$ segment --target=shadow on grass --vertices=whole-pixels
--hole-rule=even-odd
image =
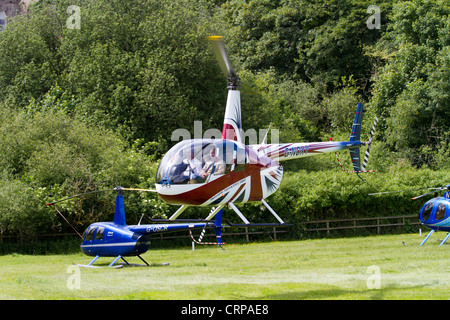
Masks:
[[[318,289],[309,290],[307,289],[299,291],[274,294],[269,294],[254,298],[257,300],[388,300],[391,298],[385,298],[390,296],[393,291],[399,292],[395,295],[401,295],[401,291],[420,290],[428,285],[421,285],[402,287],[395,284],[384,286],[379,289],[373,289],[351,290],[334,287],[335,288],[316,290]],[[411,295],[407,294],[404,299],[411,299]],[[398,300],[398,298],[394,298],[392,299]]]

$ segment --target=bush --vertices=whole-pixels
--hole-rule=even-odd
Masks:
[[[0,196],[0,227],[4,231],[21,237],[49,231],[52,227],[57,230],[69,228],[63,221],[56,219],[54,211],[49,211],[45,204],[54,200],[80,193],[111,188],[117,186],[150,188],[156,168],[151,159],[138,149],[130,147],[125,140],[115,133],[98,126],[91,127],[62,111],[56,110],[37,112],[32,114],[8,110],[0,114],[0,134],[3,138],[3,142],[0,146],[0,167],[4,169],[1,178],[3,187]],[[114,195],[106,193],[78,198],[59,204],[59,208],[66,214],[76,227],[84,227],[88,223],[99,218],[112,220],[114,201]]]
[[[361,174],[365,181],[361,181],[354,173],[345,173],[338,168],[329,170],[313,171],[285,172],[284,177],[279,190],[267,199],[268,204],[272,207],[285,222],[294,224],[292,231],[292,237],[304,236],[304,231],[301,222],[317,220],[407,215],[418,214],[420,209],[426,200],[434,196],[433,194],[412,202],[411,197],[428,191],[407,191],[400,193],[377,195],[368,195],[377,192],[408,190],[421,188],[438,187],[445,185],[450,178],[450,173],[446,171],[435,171],[427,168],[417,169],[403,163],[391,166],[386,172],[381,172]],[[264,208],[260,203],[240,205],[238,209],[252,222],[277,222]],[[227,216],[231,216],[231,220],[236,219],[231,211]]]

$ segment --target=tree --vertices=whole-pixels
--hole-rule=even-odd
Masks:
[[[156,165],[139,149],[129,148],[127,142],[115,133],[100,127],[89,127],[82,121],[58,109],[58,105],[54,103],[53,108],[48,105],[39,112],[36,106],[28,113],[2,108],[0,115],[0,134],[3,140],[0,146],[0,165],[2,169],[0,180],[4,186],[0,198],[0,228],[4,231],[22,237],[33,237],[38,232],[44,233],[50,231],[52,227],[60,226],[67,231],[68,226],[55,219],[55,215],[44,205],[54,200],[85,192],[112,188],[118,185],[149,188],[153,185],[153,178],[156,172]],[[101,217],[106,220],[111,219],[114,197],[110,194],[96,194],[95,197],[85,197],[62,203],[59,209],[65,213],[76,227],[83,227]],[[156,209],[147,206],[140,197],[135,198],[134,213],[132,209],[129,216],[132,220],[135,213],[144,212],[154,216]],[[47,96],[47,101],[53,100]]]
[[[448,87],[449,43],[448,36],[450,7],[438,1],[417,0],[403,2],[395,5],[392,15],[393,24],[380,43],[381,50],[392,51],[392,58],[383,69],[375,83],[371,105],[376,113],[383,116],[385,122],[381,124],[386,131],[385,140],[388,146],[393,150],[399,151],[403,156],[411,160],[415,165],[432,164],[432,159],[437,147],[441,144],[445,133],[449,131],[450,114],[449,110]]]
[[[382,31],[368,28],[366,22],[369,16],[366,11],[373,2],[352,0],[340,1],[329,0],[309,1],[302,0],[292,1],[275,1],[257,0],[239,1],[230,1],[223,5],[223,19],[231,26],[228,35],[233,55],[237,55],[242,67],[254,71],[266,70],[271,67],[280,75],[287,75],[292,78],[314,83],[322,83],[332,89],[338,85],[343,76],[347,77],[352,76],[365,91],[369,89],[368,83],[372,70],[370,57],[366,53],[366,47],[375,44],[381,35]],[[385,20],[385,13],[390,6],[389,2],[379,4],[382,10],[382,19]]]
[[[82,1],[54,0],[51,6],[44,2],[40,2],[30,8],[30,13],[17,18],[0,36],[0,99],[10,101],[18,108],[24,108],[30,99],[40,100],[53,86],[58,86],[69,95],[74,97],[75,104],[74,112],[93,125],[99,124],[118,131],[132,141],[142,137],[147,142],[160,140],[170,135],[177,128],[193,128],[192,118],[203,119],[205,127],[221,128],[226,92],[226,81],[220,73],[206,38],[214,29],[214,22],[210,13],[212,9],[208,1],[169,1],[141,0],[130,2],[115,0]],[[68,29],[65,22],[70,16],[66,10],[72,5],[80,8],[80,29]],[[156,127],[154,123],[165,123]]]

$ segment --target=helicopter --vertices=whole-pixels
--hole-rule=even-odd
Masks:
[[[129,225],[126,224],[124,200],[123,195],[123,191],[152,191],[154,190],[127,188],[119,187],[115,188],[88,192],[58,200],[47,204],[49,206],[53,206],[57,203],[63,201],[76,197],[96,192],[111,191],[116,192],[116,201],[113,222],[96,222],[88,226],[82,236],[81,250],[86,255],[94,257],[89,264],[85,265],[78,264],[78,266],[87,267],[96,267],[92,264],[100,257],[116,257],[108,266],[113,267],[118,260],[122,259],[126,265],[130,265],[124,257],[129,256],[136,256],[142,260],[146,266],[150,265],[140,256],[147,251],[151,243],[151,236],[157,234],[204,228],[215,228],[217,243],[207,243],[221,246],[225,244],[222,240],[222,211],[217,214],[214,222],[208,221],[200,223],[192,223],[192,222],[168,224],[145,224]]]
[[[233,210],[247,226],[251,223],[234,204],[252,202],[261,202],[282,226],[286,223],[269,205],[265,199],[279,189],[283,174],[282,161],[296,159],[349,149],[354,171],[358,175],[367,172],[366,168],[372,137],[366,142],[360,142],[363,105],[358,103],[349,141],[341,141],[270,144],[265,143],[265,137],[262,143],[245,145],[243,137],[240,92],[240,79],[234,70],[226,51],[222,36],[208,36],[219,65],[227,80],[228,91],[221,139],[186,139],[174,145],[163,157],[157,170],[155,185],[157,194],[167,203],[180,206],[168,220],[173,222],[190,206],[216,206],[205,220],[211,219],[226,206]],[[368,145],[362,166],[360,158],[360,148],[364,145]]]
[[[363,110],[363,104],[357,105],[349,141],[339,141],[271,144],[264,143],[244,145],[242,127],[240,91],[240,79],[234,70],[226,52],[222,36],[208,36],[220,68],[226,77],[228,91],[221,139],[187,139],[177,143],[164,155],[159,164],[156,175],[155,190],[123,188],[107,189],[117,192],[114,222],[100,222],[90,225],[83,235],[82,252],[95,258],[87,265],[90,266],[101,256],[116,256],[110,267],[125,256],[139,256],[148,249],[150,234],[178,231],[197,228],[215,228],[217,240],[215,244],[222,245],[221,233],[222,227],[222,213],[225,206],[233,210],[244,223],[234,224],[228,222],[229,226],[246,227],[289,226],[269,205],[265,199],[278,190],[283,176],[282,161],[296,159],[349,149],[355,174],[371,172],[365,169],[372,140],[373,128],[369,142],[360,141]],[[137,190],[154,192],[168,204],[181,206],[167,219],[152,219],[153,222],[164,222],[164,224],[140,225],[126,226],[122,191]],[[260,201],[278,222],[253,224],[241,213],[236,204]],[[173,223],[184,221],[178,218],[190,206],[209,206],[213,208],[205,219],[190,220],[186,223]],[[368,145],[362,166],[360,158],[360,148],[364,145]],[[47,204],[52,205],[70,197]]]
[[[424,190],[435,190],[414,197],[410,200],[415,200],[430,194],[436,193],[440,190],[447,190],[442,197],[435,197],[427,201],[420,210],[419,215],[420,223],[431,230],[419,246],[423,246],[433,233],[437,231],[449,232],[440,244],[442,246],[447,241],[450,236],[450,184],[444,186],[433,188],[416,189],[410,190],[393,191],[374,193],[368,195],[372,195],[402,192]]]

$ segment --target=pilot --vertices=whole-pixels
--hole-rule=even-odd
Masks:
[[[186,153],[186,157],[188,165],[187,169],[185,172],[186,175],[188,175],[190,180],[189,183],[196,183],[200,182],[201,178],[202,166],[202,162],[194,156],[194,154],[193,150],[188,150]]]
[[[216,148],[212,148],[210,151],[210,160],[206,162],[204,167],[203,168],[201,173],[201,177],[204,179],[212,173],[214,169],[214,173],[213,174],[217,175],[218,174],[223,174],[225,171],[225,162],[217,157],[216,156]]]

